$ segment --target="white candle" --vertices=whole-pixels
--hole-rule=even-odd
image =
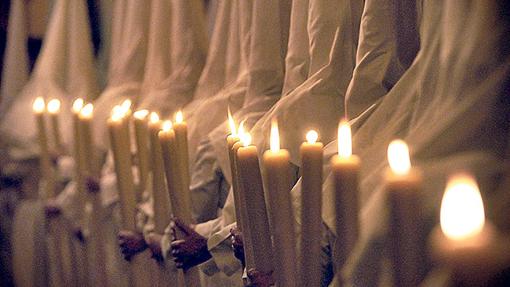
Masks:
[[[54,172],[49,152],[47,134],[46,130],[45,115],[45,111],[46,109],[44,99],[41,97],[37,97],[33,103],[33,112],[34,112],[37,129],[40,152],[40,164],[41,178],[43,185],[44,196],[48,198],[53,198],[55,195],[55,187],[56,185]]]
[[[148,110],[138,110],[133,114],[136,145],[138,163],[139,179],[140,177],[137,195],[137,201],[141,203],[143,191],[147,186],[148,175],[150,171],[150,159],[149,136],[147,116],[148,116],[149,112]]]
[[[448,181],[441,205],[440,218],[440,226],[433,231],[431,236],[432,254],[434,260],[453,271],[453,282],[462,286],[487,286],[487,280],[496,273],[510,266],[510,245],[508,239],[503,239],[490,221],[486,220],[482,198],[476,181],[472,175],[465,173],[460,173],[452,175]]]
[[[392,258],[394,274],[394,286],[418,286],[423,278],[425,262],[423,257],[424,251],[423,236],[420,235],[423,230],[422,218],[420,214],[421,207],[420,203],[421,195],[421,174],[417,168],[412,168],[410,162],[409,151],[406,143],[401,140],[393,140],[388,147],[388,159],[390,167],[386,174],[385,182],[387,195],[390,208],[390,249]]]
[[[321,275],[320,255],[321,251],[322,227],[321,211],[322,205],[322,180],[323,158],[323,144],[318,141],[318,133],[313,130],[307,133],[306,137],[307,141],[302,144],[300,148],[301,162],[302,188],[301,228],[300,261],[300,271],[301,279],[300,286],[315,286],[320,285],[322,273]]]
[[[61,153],[63,147],[61,137],[59,121],[60,110],[61,104],[60,100],[56,99],[51,99],[48,103],[47,107],[50,118],[51,129],[53,138],[53,148],[54,148],[56,152]]]
[[[297,286],[297,272],[296,267],[294,217],[291,204],[290,193],[293,183],[291,179],[290,155],[287,150],[280,148],[278,128],[276,121],[273,121],[271,129],[270,140],[270,150],[266,151],[263,156],[264,179],[269,205],[269,217],[271,221],[272,233],[274,240],[275,277],[278,286]]]

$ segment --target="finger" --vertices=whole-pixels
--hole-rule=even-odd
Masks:
[[[179,240],[172,241],[170,245],[172,249],[178,249],[182,247],[182,245],[186,244],[185,243],[185,240],[181,240],[183,239]]]

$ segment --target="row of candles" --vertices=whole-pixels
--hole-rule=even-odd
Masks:
[[[280,147],[277,121],[272,122],[270,137],[270,149],[263,153],[260,169],[258,148],[253,145],[250,134],[244,130],[243,122],[237,127],[229,111],[228,116],[231,132],[227,139],[238,228],[242,229],[247,269],[254,268],[265,273],[273,273],[278,286],[316,286],[320,279],[320,257],[323,166],[323,146],[316,131],[309,131],[300,149],[302,194],[300,266],[296,266],[294,218],[290,194],[293,184],[288,151]],[[131,102],[127,100],[113,109],[108,125],[121,201],[122,224],[124,229],[135,230],[135,206],[141,197],[133,182],[130,134],[130,125],[133,121],[136,142],[140,185],[144,187],[151,171],[157,232],[163,233],[171,214],[188,223],[192,222],[190,208],[187,127],[181,111],[177,113],[174,121],[161,121],[157,113],[141,110],[131,113]],[[509,257],[502,239],[490,222],[485,220],[483,202],[476,182],[470,174],[456,174],[448,182],[441,206],[440,227],[432,231],[431,240],[433,257],[462,277],[468,277],[471,282],[475,279],[486,279],[480,271],[470,272],[483,264],[486,273],[505,266]],[[390,213],[389,246],[394,272],[394,286],[417,286],[423,274],[423,246],[419,245],[423,221],[420,214],[423,184],[420,169],[411,166],[408,147],[402,140],[394,140],[388,147],[389,168],[384,179]],[[342,247],[335,261],[341,265],[345,263],[359,237],[359,224],[358,181],[361,159],[352,153],[351,130],[348,121],[341,121],[338,130],[338,153],[331,158],[330,167],[334,184],[337,244]],[[79,159],[91,158],[90,124],[93,114],[92,104],[85,105],[80,99],[73,103],[73,112],[77,117],[77,122],[89,127],[79,129],[87,131],[78,138],[75,132],[75,142],[84,146],[74,155]],[[46,110],[43,99],[37,98],[33,105],[39,126],[39,136],[41,144],[41,158],[44,157],[46,137],[43,116]],[[50,109],[50,100],[47,111],[52,117],[53,136],[58,136],[58,109]],[[185,274],[187,286],[197,286],[198,276],[193,268]],[[342,285],[341,276],[336,277]]]

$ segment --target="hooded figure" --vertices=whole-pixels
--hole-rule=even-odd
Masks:
[[[503,89],[508,88],[509,55],[507,51],[501,48],[508,35],[508,20],[497,14],[499,2],[481,3],[474,1],[462,2],[448,2],[425,0],[417,5],[422,10],[421,33],[421,48],[414,62],[389,93],[385,96],[355,133],[353,140],[354,153],[358,154],[364,163],[360,175],[360,202],[364,203],[360,208],[360,237],[345,265],[336,266],[348,283],[357,286],[377,285],[392,286],[390,277],[391,272],[383,262],[388,235],[388,204],[380,175],[387,166],[386,149],[389,142],[396,138],[403,138],[410,146],[413,165],[420,167],[424,174],[424,181],[421,215],[424,220],[423,230],[416,230],[425,241],[432,227],[437,224],[437,217],[447,176],[457,170],[470,171],[475,175],[481,187],[482,197],[490,199],[498,194],[489,193],[495,185],[495,175],[500,174],[508,138],[508,123],[508,112],[510,105]],[[334,211],[327,199],[331,198],[332,187],[330,177],[324,184],[324,199],[323,219],[334,235]],[[326,153],[327,157],[335,153],[336,143],[332,143]],[[417,247],[424,249],[425,242],[417,242]],[[470,35],[469,41],[461,35]],[[427,270],[421,270],[423,278]],[[294,191],[299,194],[299,185]]]

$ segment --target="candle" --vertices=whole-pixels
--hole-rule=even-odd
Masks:
[[[149,128],[151,149],[151,156],[153,192],[153,205],[155,225],[155,232],[162,234],[164,233],[166,227],[169,223],[170,216],[169,197],[167,190],[167,186],[165,182],[165,173],[163,160],[162,149],[158,136],[161,126],[161,121],[156,117],[157,113],[152,113],[149,124]],[[171,122],[165,121],[164,125],[166,129],[171,128]]]
[[[235,165],[235,152],[237,152],[233,150],[233,145],[240,141],[239,137],[236,130],[236,126],[233,118],[230,112],[230,109],[228,109],[228,120],[231,132],[227,137],[227,148],[229,157],[231,174],[231,182],[234,195],[235,208],[236,220],[239,223],[237,227],[240,230],[242,230],[240,207],[239,190],[237,179],[237,173]]]
[[[189,167],[187,133],[187,125],[185,121],[184,123],[182,110],[176,113],[175,120],[175,124],[172,126],[175,133],[176,147],[177,172],[178,178],[177,177],[178,183],[177,185],[179,201],[179,210],[173,210],[173,212],[180,214],[179,218],[187,223],[191,223],[192,220],[191,215],[191,207],[189,191]]]
[[[45,114],[46,109],[44,99],[41,97],[37,97],[33,103],[33,112],[34,112],[37,129],[39,146],[40,150],[40,169],[43,186],[44,195],[48,198],[53,198],[55,195],[55,177],[51,160],[49,152],[47,135],[46,131]]]
[[[149,137],[148,124],[147,117],[150,111],[146,110],[138,110],[133,114],[134,122],[134,126],[136,146],[138,162],[139,182],[138,190],[137,194],[137,201],[141,202],[142,198],[142,194],[147,186],[148,176],[150,170],[150,166],[149,162],[150,160]]]
[[[92,141],[92,134],[91,125],[93,114],[93,105],[89,103],[83,107],[80,111],[79,115],[80,129],[80,138],[82,145],[83,156],[85,159],[85,166],[84,170],[86,175],[91,176],[96,176],[98,171],[98,170],[95,166],[95,159],[93,146]]]
[[[237,150],[237,163],[240,189],[244,192],[241,198],[244,202],[243,205],[246,209],[246,223],[248,227],[249,233],[252,237],[251,242],[253,254],[253,266],[247,266],[248,269],[255,268],[259,271],[268,274],[273,271],[273,262],[271,239],[265,199],[261,175],[260,172],[258,154],[257,148],[251,144],[251,137],[249,133],[244,133],[240,139],[244,145]],[[242,233],[244,237],[248,234]]]
[[[301,279],[300,286],[315,286],[320,285],[322,273],[321,270],[320,256],[321,252],[322,226],[321,212],[322,204],[322,180],[323,158],[323,143],[317,142],[318,136],[317,131],[311,130],[306,135],[307,141],[302,144],[300,148],[301,162],[302,187],[301,238],[300,271]]]
[[[121,208],[122,228],[128,230],[135,230],[136,228],[135,214],[136,202],[136,197],[134,187],[132,169],[132,161],[130,149],[129,127],[126,123],[126,110],[119,106],[118,106],[113,109],[112,115],[107,123],[110,135],[110,143],[113,154]]]
[[[394,286],[418,286],[422,279],[424,266],[423,257],[424,252],[421,233],[423,229],[421,219],[419,215],[420,210],[421,184],[421,175],[419,171],[411,166],[407,144],[401,140],[393,140],[388,147],[388,159],[390,167],[387,171],[385,179],[386,189],[390,210],[390,248],[392,259],[394,274]]]
[[[477,184],[472,175],[465,173],[459,173],[452,176],[448,181],[441,205],[440,216],[440,227],[435,228],[431,235],[431,246],[433,258],[440,264],[453,271],[453,280],[460,286],[487,286],[489,278],[498,272],[510,266],[510,248],[508,242],[497,231],[492,223],[486,220],[482,198]]]
[[[291,204],[290,193],[292,186],[290,161],[290,156],[287,150],[280,148],[278,126],[274,119],[271,126],[270,141],[270,150],[266,151],[263,156],[264,179],[269,205],[269,213],[274,241],[275,258],[275,270],[277,286],[297,286],[296,277],[297,277],[296,266],[294,218]]]
[[[53,142],[55,151],[60,152],[63,147],[61,139],[61,136],[59,123],[58,116],[59,118],[61,104],[60,100],[56,99],[53,99],[48,102],[48,107],[47,107],[49,115],[50,115],[50,121],[53,138]]]
[[[360,165],[360,161],[358,157],[352,154],[352,142],[351,129],[349,124],[346,120],[342,120],[339,125],[337,142],[338,146],[338,154],[333,156],[331,160],[331,172],[333,177],[335,210],[336,214],[335,226],[339,248],[335,259],[337,266],[343,266],[354,246],[358,238],[359,229],[358,212],[359,207],[358,200],[358,180]],[[343,282],[342,276],[338,276],[339,283]]]
[[[74,177],[77,187],[78,194],[80,206],[78,211],[80,215],[79,218],[84,218],[83,214],[85,207],[86,198],[85,185],[83,174],[85,174],[85,163],[86,157],[83,156],[81,135],[80,128],[80,121],[79,116],[80,112],[84,105],[83,99],[79,98],[73,102],[72,108],[73,128],[73,155],[75,164]]]

